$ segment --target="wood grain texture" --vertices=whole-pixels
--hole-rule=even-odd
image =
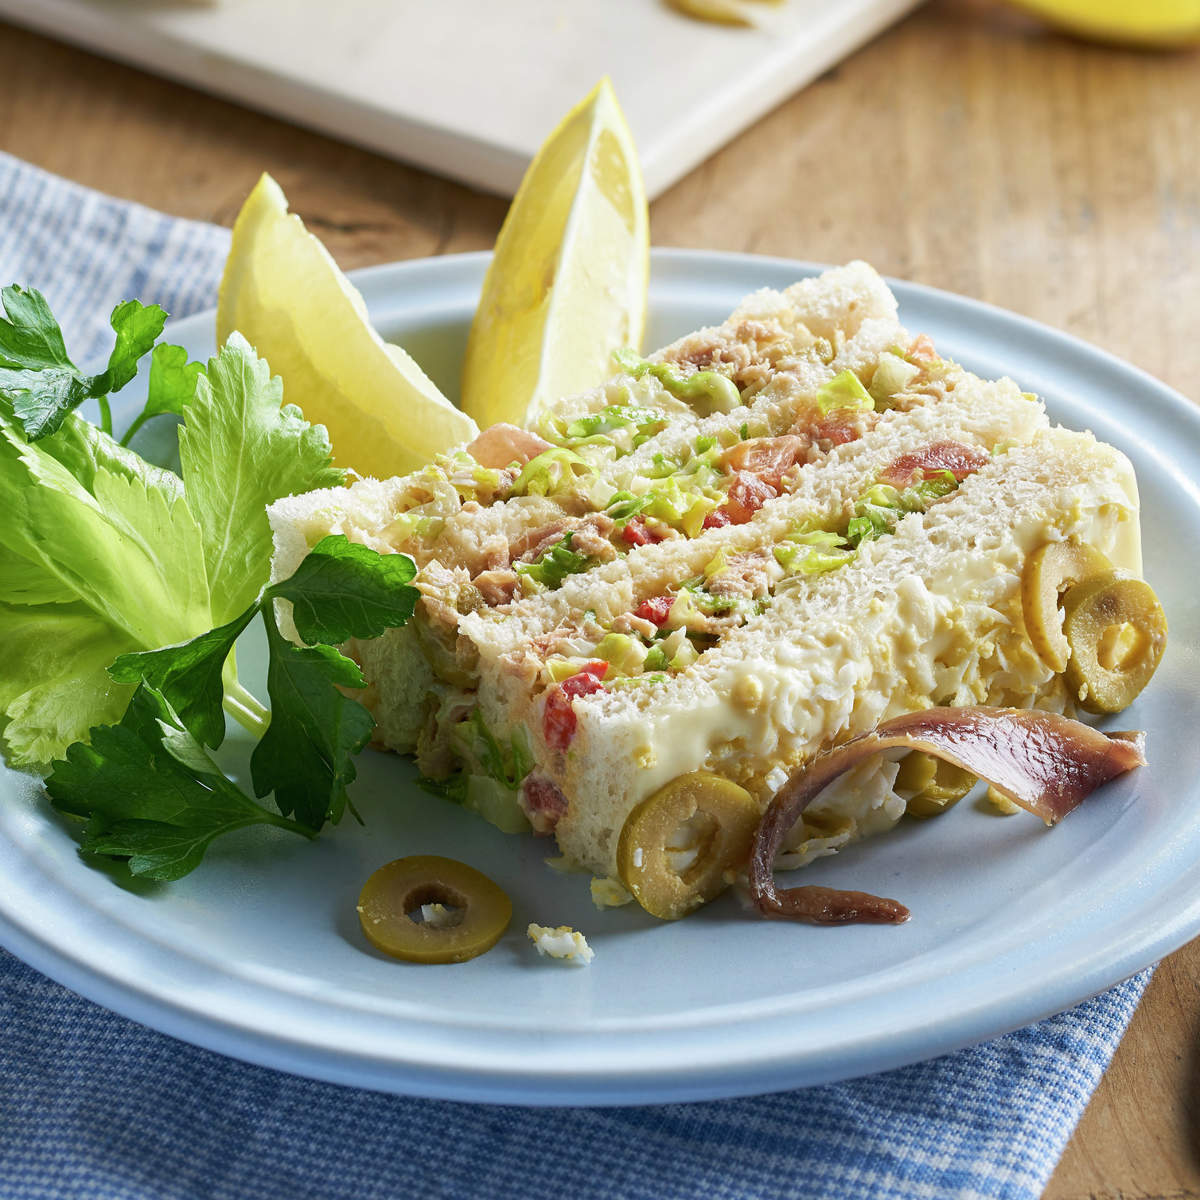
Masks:
[[[1200,394],[1200,270],[1200,142],[1192,132],[1200,101],[1200,62],[1194,54],[1140,54],[1058,38],[985,5],[945,1],[925,8],[768,116],[663,196],[652,209],[653,240],[658,244],[749,251],[830,262],[863,256],[884,271],[990,301],[1072,332],[1138,364],[1182,390]],[[0,149],[87,184],[176,214],[229,224],[260,171],[269,170],[344,267],[490,246],[505,212],[504,201],[0,25]],[[1200,1200],[1200,941],[1165,961],[1045,1194],[1049,1200]]]

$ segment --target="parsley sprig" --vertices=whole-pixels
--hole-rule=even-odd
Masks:
[[[190,363],[185,349],[158,341],[167,315],[159,307],[125,300],[111,314],[115,343],[104,371],[88,375],[70,361],[59,325],[41,292],[13,284],[0,292],[0,601],[0,748],[11,765],[49,770],[46,787],[56,808],[80,819],[84,855],[125,860],[133,874],[165,882],[191,872],[215,838],[248,825],[269,824],[310,837],[348,809],[355,757],[374,727],[368,710],[343,691],[364,686],[359,667],[334,647],[353,638],[371,638],[410,619],[416,598],[413,561],[402,555],[381,555],[338,536],[321,541],[286,581],[269,584],[273,538],[266,509],[282,497],[338,485],[345,473],[332,465],[328,433],[283,400],[283,383],[236,332],[207,363]],[[151,465],[127,446],[132,435],[149,419],[168,412],[179,416],[177,473]],[[256,619],[266,627],[269,710],[237,678],[234,644]],[[224,774],[210,755],[224,740],[226,712],[258,739],[250,759],[251,796]],[[131,382],[149,353],[147,404],[118,442],[106,398]],[[289,606],[301,645],[284,636],[276,609]],[[100,403],[101,428],[74,411],[87,398]]]
[[[270,824],[313,838],[325,823],[337,823],[348,805],[347,788],[356,775],[354,758],[370,738],[374,723],[369,711],[339,689],[364,686],[358,665],[325,642],[374,637],[410,619],[418,594],[411,584],[416,567],[407,555],[383,555],[333,534],[317,544],[290,578],[265,589],[257,600],[233,621],[177,645],[120,655],[107,672],[115,681],[137,686],[120,722],[96,727],[53,765],[45,787],[59,811],[88,819],[80,842],[84,854],[125,859],[132,873],[162,882],[177,879],[194,869],[215,837],[252,824]],[[273,794],[278,812],[254,801],[223,774],[206,752],[224,741],[223,673],[236,641],[257,616],[266,624],[271,721],[250,757],[250,775],[256,798]],[[298,633],[309,645],[297,646],[281,634],[275,612],[276,600],[290,601]]]
[[[139,360],[155,346],[151,365],[148,403],[122,439],[123,446],[149,417],[168,412],[180,414],[193,392],[200,365],[187,363],[187,354],[181,347],[155,344],[163,330],[167,315],[161,307],[127,299],[116,306],[109,319],[116,338],[105,370],[89,376],[69,359],[61,329],[42,292],[14,284],[0,290],[0,299],[7,319],[0,318],[0,394],[11,403],[13,414],[31,443],[58,432],[67,416],[88,398],[99,402],[103,432],[113,434],[109,396],[125,387],[136,376]]]

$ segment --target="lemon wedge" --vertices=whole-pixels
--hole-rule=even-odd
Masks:
[[[388,477],[415,469],[452,446],[472,439],[478,431],[472,418],[455,408],[402,348],[385,343],[371,325],[363,299],[316,237],[309,233],[298,216],[289,213],[285,194],[270,176],[264,173],[239,212],[219,292],[217,319],[218,344],[222,344],[233,330],[240,331],[284,382],[284,399],[299,406],[308,420],[327,426],[337,464],[365,475]]]
[[[737,0],[666,0],[669,6],[690,17],[713,23],[742,26],[750,26],[754,22],[745,6]]]
[[[611,373],[611,353],[618,348],[639,346],[644,325],[649,265],[648,211],[634,142],[607,77],[554,129],[529,166],[501,229],[469,337],[463,372],[462,405],[483,427],[500,421],[529,425],[549,402],[597,385]]]

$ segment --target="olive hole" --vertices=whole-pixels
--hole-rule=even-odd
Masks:
[[[688,819],[679,823],[665,844],[667,866],[686,884],[691,884],[706,869],[711,850],[720,827],[719,822],[710,813],[699,811]]]
[[[450,887],[436,883],[429,883],[413,889],[404,897],[403,910],[407,918],[415,924],[428,926],[432,928],[452,928],[461,924],[466,914],[467,900],[462,894]]]
[[[1148,639],[1144,631],[1129,621],[1108,626],[1100,636],[1097,649],[1097,659],[1103,669],[1115,672],[1126,672],[1139,662],[1147,650]]]

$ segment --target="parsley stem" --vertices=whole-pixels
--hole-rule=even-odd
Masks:
[[[99,395],[97,399],[101,417],[101,429],[107,434],[112,435],[112,417],[107,395]]]
[[[261,737],[267,730],[270,719],[270,710],[263,705],[235,679],[231,681],[226,679],[223,700],[223,709],[246,729],[257,737]]]
[[[148,413],[143,410],[131,424],[119,441],[121,446],[128,446],[134,434],[138,431],[148,418]]]

